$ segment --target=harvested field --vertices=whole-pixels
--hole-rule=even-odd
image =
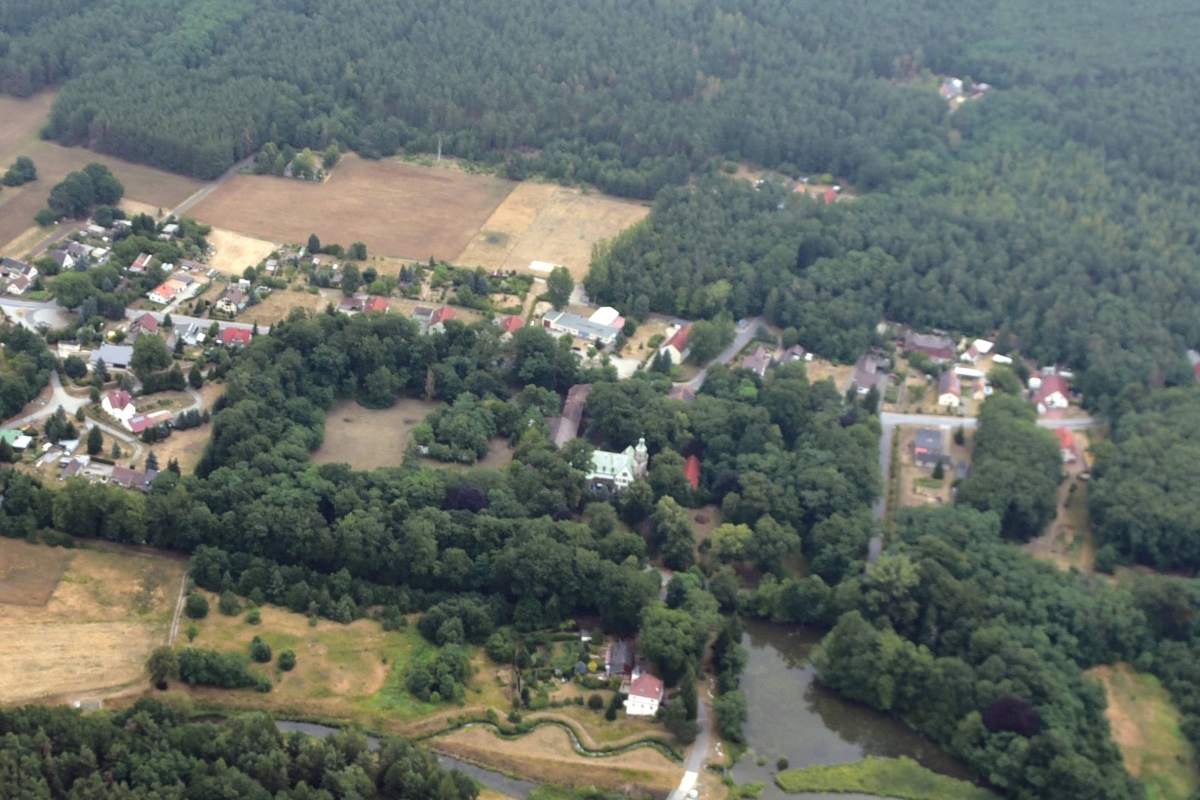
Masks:
[[[230,275],[241,277],[247,267],[256,266],[265,258],[277,249],[278,245],[273,242],[251,237],[214,227],[206,238],[216,251],[208,263],[209,267]]]
[[[348,153],[325,182],[317,183],[270,176],[237,175],[192,208],[191,215],[209,224],[246,235],[291,243],[304,243],[313,232],[324,242],[337,242],[347,246],[356,241],[365,242],[370,253],[422,260],[433,257],[446,261],[459,254],[514,186],[512,182],[445,169],[388,161],[368,161]]]
[[[482,229],[454,261],[465,266],[481,266],[489,270],[515,270],[530,274],[529,263],[536,260],[567,266],[577,283],[585,277],[590,264],[593,246],[599,241],[611,238],[648,215],[649,206],[597,194],[585,194],[578,189],[534,183],[521,183],[483,225]]]
[[[73,558],[43,606],[0,605],[0,664],[0,704],[15,704],[46,698],[65,703],[82,695],[138,683],[143,677],[144,662],[151,648],[165,643],[185,566],[180,560],[118,551],[88,549],[65,552]],[[63,549],[26,545],[26,554],[39,563],[38,569],[47,573],[51,569],[40,565],[44,559],[59,565],[65,554]],[[5,549],[17,543],[3,542]]]
[[[660,753],[650,748],[639,748],[620,755],[599,758],[581,756],[572,749],[567,733],[557,727],[542,727],[521,738],[509,741],[501,739],[485,728],[474,727],[432,740],[429,744],[436,750],[531,779],[572,787],[594,786],[614,789],[637,787],[653,790],[670,790],[676,786],[683,773],[683,767],[673,763]]]
[[[1111,725],[1113,741],[1119,746],[1127,770],[1146,785],[1148,796],[1160,800],[1184,800],[1192,796],[1200,780],[1191,749],[1180,728],[1180,713],[1171,701],[1170,695],[1153,675],[1137,673],[1128,663],[1114,666],[1103,665],[1094,668],[1086,674],[1104,684],[1108,702],[1105,715]]]
[[[32,223],[33,217],[45,204],[52,186],[72,171],[79,170],[88,163],[100,162],[108,165],[125,186],[127,197],[156,207],[173,208],[202,187],[202,182],[149,167],[130,163],[82,148],[66,148],[38,138],[38,132],[46,120],[53,97],[53,93],[42,93],[33,98],[21,99],[6,96],[0,97],[0,168],[6,168],[19,154],[33,158],[38,170],[39,180],[20,188],[5,188],[0,194],[0,245],[22,236]]]
[[[0,604],[26,606],[44,606],[49,600],[75,553],[61,548],[48,548],[29,544],[20,540],[0,539]]]
[[[379,410],[365,409],[352,400],[342,400],[335,403],[327,413],[324,444],[312,454],[313,463],[347,463],[356,470],[368,470],[383,466],[399,466],[402,462],[414,427],[422,422],[439,404],[412,398],[401,398],[393,408]]]

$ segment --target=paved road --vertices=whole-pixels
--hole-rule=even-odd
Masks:
[[[6,297],[0,297],[0,308],[7,312],[22,310],[29,312],[24,316],[31,321],[30,327],[36,327],[36,317],[38,312],[71,313],[57,304],[56,300],[42,301],[32,301]],[[209,328],[214,320],[172,314],[172,320],[176,325],[197,323],[204,329]],[[148,313],[161,322],[165,315],[161,312],[149,312],[138,310],[126,310],[126,317],[130,319],[136,318]],[[242,322],[217,321],[221,330],[231,327],[240,328],[249,328],[253,325]],[[263,334],[270,332],[269,326],[259,325],[259,332]]]
[[[905,414],[884,411],[880,416],[882,431],[880,442],[879,462],[884,489],[884,495],[872,506],[876,516],[882,520],[886,512],[886,488],[888,484],[891,461],[892,441],[896,425],[916,425],[920,426],[952,428],[956,427],[973,428],[977,426],[977,419],[972,417],[957,417],[941,415]],[[1039,419],[1037,423],[1039,427],[1050,429],[1064,428],[1075,429],[1092,427],[1104,424],[1103,420],[1088,417],[1065,419]],[[869,544],[868,563],[874,563],[882,550],[882,538],[878,536],[872,538]]]
[[[709,726],[708,707],[712,697],[710,686],[705,683],[702,688],[697,707],[697,722],[699,733],[685,760],[685,772],[678,787],[669,794],[668,800],[684,800],[692,789],[696,787],[699,776],[704,767],[709,745]]]
[[[35,260],[48,250],[51,245],[60,241],[66,238],[73,233],[83,229],[85,223],[79,222],[60,222],[54,232],[31,250],[29,254],[31,260]]]
[[[754,339],[760,325],[765,324],[765,318],[760,316],[748,319],[744,328],[737,331],[733,342],[716,356],[712,363],[718,363],[727,364],[748,344]],[[707,375],[707,367],[704,367],[693,379],[676,385],[685,385],[697,391],[702,387]]]

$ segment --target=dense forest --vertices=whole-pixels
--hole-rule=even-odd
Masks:
[[[442,770],[433,754],[402,739],[384,739],[375,753],[369,749],[366,735],[349,731],[320,740],[298,733],[283,734],[268,714],[245,714],[217,722],[193,722],[154,700],[142,699],[125,711],[85,714],[64,707],[0,710],[0,786],[5,797],[35,800],[98,798],[182,800],[186,798],[242,798],[246,800],[324,800],[377,797],[410,800],[475,800],[480,790],[473,780],[459,772]]]
[[[1097,544],[1101,546],[1108,564],[1117,560],[1130,561],[1165,570],[1183,569],[1193,573],[1200,568],[1200,511],[1197,507],[1198,443],[1200,439],[1200,395],[1195,390],[1174,389],[1156,393],[1128,392],[1122,395],[1121,411],[1112,428],[1112,438],[1095,446],[1094,482],[1089,493],[1089,508],[1096,527]]]

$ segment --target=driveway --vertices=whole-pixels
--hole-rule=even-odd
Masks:
[[[727,364],[753,340],[760,325],[765,324],[765,318],[760,316],[746,320],[745,328],[740,328],[736,331],[734,341],[714,358],[712,363]],[[707,377],[707,365],[691,380],[677,384],[687,386],[698,392]]]

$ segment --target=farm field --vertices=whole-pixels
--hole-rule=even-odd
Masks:
[[[65,702],[140,682],[150,650],[166,641],[184,570],[182,561],[161,557],[96,549],[65,550],[0,538],[0,664],[0,706],[36,701]]]
[[[590,264],[593,246],[599,241],[611,238],[647,216],[650,210],[647,205],[596,194],[585,194],[578,189],[526,182],[518,185],[484,224],[482,229],[457,256],[453,262],[468,267],[481,266],[488,270],[513,270],[530,274],[529,263],[534,260],[567,266],[576,281],[582,281]]]
[[[352,400],[339,400],[327,412],[324,443],[313,455],[312,459],[315,464],[336,463],[348,463],[356,470],[368,470],[383,466],[397,466],[401,464],[414,427],[440,404],[412,398],[401,398],[392,408],[379,410],[365,409]]]
[[[365,242],[370,253],[420,260],[451,260],[460,252],[513,189],[513,182],[485,176],[471,175],[453,170],[391,161],[368,161],[351,154],[345,155],[326,182],[318,183],[269,176],[237,175],[194,206],[189,214],[206,223],[251,237],[290,243],[304,243],[313,232],[324,242],[336,242],[347,246],[356,241]]]
[[[1187,800],[1200,784],[1200,777],[1187,740],[1180,730],[1180,712],[1171,702],[1169,694],[1152,675],[1138,673],[1128,664],[1122,663],[1115,666],[1102,665],[1089,670],[1087,674],[1104,684],[1108,702],[1105,714],[1111,726],[1113,739],[1120,749],[1128,772],[1146,785],[1148,796],[1154,800]]]
[[[485,728],[473,727],[431,740],[429,744],[434,749],[444,753],[491,766],[529,779],[574,787],[595,786],[609,788],[632,786],[652,790],[665,791],[675,787],[683,773],[683,767],[674,763],[657,751],[649,748],[638,748],[619,755],[599,758],[579,755],[572,749],[567,733],[559,728],[546,726],[516,740],[503,740]]]
[[[33,215],[44,206],[51,188],[67,174],[92,162],[100,162],[108,165],[125,186],[127,198],[154,207],[168,209],[176,206],[203,186],[201,181],[106,156],[84,148],[66,148],[38,138],[38,132],[46,120],[54,95],[47,92],[28,99],[0,96],[0,170],[5,169],[19,154],[33,158],[38,170],[39,181],[17,188],[5,187],[0,193],[0,246],[24,235],[33,224]]]

